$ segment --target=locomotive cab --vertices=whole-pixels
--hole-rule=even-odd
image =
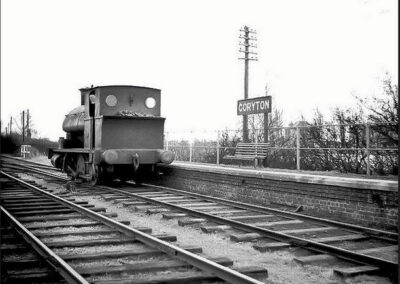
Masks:
[[[63,169],[73,176],[77,176],[96,181],[99,178],[109,177],[126,179],[138,174],[140,169],[153,168],[158,163],[171,163],[175,157],[172,152],[163,150],[163,138],[165,118],[160,116],[161,104],[160,90],[151,88],[131,86],[102,86],[98,87],[81,89],[81,106],[76,108],[67,114],[62,127],[67,133],[67,137],[61,141],[59,149],[52,149],[49,154],[55,166]]]

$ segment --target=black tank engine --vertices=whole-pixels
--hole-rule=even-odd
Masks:
[[[66,133],[66,138],[60,138],[58,149],[49,149],[49,157],[54,166],[63,170],[73,177],[97,183],[105,180],[117,178],[122,179],[140,179],[140,175],[155,170],[155,165],[159,163],[170,164],[174,159],[174,152],[163,150],[164,128],[165,118],[160,116],[161,97],[159,89],[133,86],[100,86],[81,89],[81,105],[67,114],[63,124],[63,129]]]

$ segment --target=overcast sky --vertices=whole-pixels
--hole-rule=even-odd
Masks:
[[[29,108],[36,128],[41,136],[56,139],[64,134],[61,127],[64,115],[80,103],[79,88],[92,85],[123,84],[153,87],[162,89],[162,115],[167,117],[166,127],[168,131],[192,129],[219,129],[239,127],[241,119],[236,114],[236,102],[243,98],[243,61],[238,60],[239,29],[245,24],[257,30],[259,61],[250,63],[250,97],[262,96],[267,82],[273,99],[273,106],[283,110],[285,122],[296,121],[302,114],[309,118],[314,108],[318,108],[325,113],[335,106],[349,106],[355,103],[353,95],[371,96],[380,92],[381,80],[387,71],[398,81],[398,0],[266,1],[173,1],[169,0],[151,1],[75,1],[3,0],[1,10],[1,117],[4,127],[11,115],[18,117],[21,110]]]

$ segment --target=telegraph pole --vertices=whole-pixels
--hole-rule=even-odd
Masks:
[[[29,119],[30,121],[29,109],[27,109],[27,136],[26,134],[28,141],[31,137],[30,125]]]
[[[25,111],[23,111],[22,114],[22,140],[24,143],[25,139]]]
[[[250,60],[257,61],[257,53],[253,50],[257,47],[255,43],[257,39],[255,38],[256,31],[251,29],[247,25],[240,29],[240,34],[239,39],[243,39],[245,42],[239,42],[240,48],[238,51],[244,53],[244,57],[239,59],[244,61],[245,68],[244,71],[244,99],[248,99],[248,68]],[[248,135],[248,116],[243,114],[243,142],[249,142]],[[240,47],[243,46],[244,46],[244,50]],[[251,55],[249,58],[249,53]]]

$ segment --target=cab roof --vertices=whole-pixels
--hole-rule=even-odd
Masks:
[[[109,87],[132,87],[137,88],[148,89],[160,91],[162,90],[154,88],[140,86],[128,85],[101,85],[103,86],[87,87],[79,89],[81,91],[86,91],[93,90],[98,88]]]

